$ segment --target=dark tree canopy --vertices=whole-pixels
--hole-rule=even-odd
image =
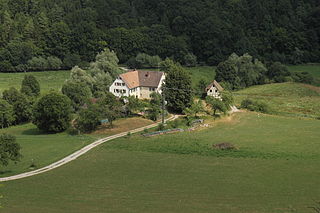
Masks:
[[[38,101],[35,105],[33,112],[33,122],[39,129],[50,133],[54,133],[61,132],[65,130],[70,126],[71,118],[71,101],[67,96],[56,93],[49,93],[38,100]]]
[[[83,66],[94,60],[95,54],[108,46],[117,52],[121,63],[126,62],[141,52],[153,56],[157,55],[163,58],[169,57],[191,67],[197,61],[216,65],[227,58],[231,53],[235,52],[239,55],[247,53],[264,61],[278,61],[282,63],[289,63],[320,62],[320,6],[318,0],[257,0],[253,1],[245,0],[232,1],[218,0],[214,1],[210,0],[197,1],[191,0],[170,1],[166,0],[122,0],[106,1],[88,0],[84,1],[25,0],[21,1],[0,1],[0,71],[10,71],[23,72],[27,70],[48,68],[49,69],[70,68],[82,61]]]

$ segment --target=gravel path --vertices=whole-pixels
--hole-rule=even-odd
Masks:
[[[121,133],[114,135],[101,139],[98,140],[88,145],[68,156],[56,162],[42,168],[32,171],[12,176],[0,178],[0,182],[2,182],[16,180],[44,173],[59,167],[72,161],[83,155],[92,149],[108,141],[121,137],[125,136],[129,133],[127,132],[134,133],[141,132],[141,131],[155,127],[159,124],[157,123],[150,125],[133,130]],[[168,121],[173,120],[179,117],[176,115],[165,120]]]

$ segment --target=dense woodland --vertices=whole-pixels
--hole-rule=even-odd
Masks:
[[[189,58],[197,57],[198,63],[203,64],[215,65],[225,60],[233,53],[240,55],[247,53],[264,62],[275,61],[294,64],[320,61],[320,0],[254,0],[155,0],[75,0],[71,1],[57,0],[0,0],[0,71],[17,71],[70,68],[77,64],[84,66],[93,61],[96,54],[106,47],[115,50],[121,63],[125,63],[140,53],[145,53],[152,56],[159,55],[162,59],[169,57],[183,64],[187,64]]]

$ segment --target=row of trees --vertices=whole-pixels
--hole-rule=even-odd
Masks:
[[[130,0],[98,1],[90,0],[69,2],[50,0],[18,0],[14,1],[0,0],[0,71],[23,71],[27,69],[39,69],[43,67],[49,69],[70,68],[81,62],[81,67],[87,66],[89,61],[93,61],[97,52],[102,50],[107,46],[116,51],[121,63],[125,63],[130,59],[136,57],[138,53],[145,53],[151,56],[157,55],[163,59],[169,57],[183,64],[188,65],[196,59],[201,62],[215,65],[224,60],[233,52],[240,55],[247,53],[263,61],[277,61],[288,63],[319,62],[320,58],[320,8],[318,0],[292,0],[250,1],[246,0],[232,1],[219,0],[215,1],[207,0],[202,1],[184,0],[180,1],[154,0]],[[58,58],[62,64],[57,67],[55,62],[42,66],[44,60],[50,57]],[[35,57],[42,60],[33,60],[33,66],[28,66],[30,60]]]

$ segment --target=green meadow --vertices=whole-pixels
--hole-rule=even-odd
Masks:
[[[237,106],[245,97],[267,102],[272,110],[271,115],[251,112],[241,112],[215,120],[211,118],[205,121],[210,126],[193,131],[145,138],[140,133],[110,141],[94,149],[72,162],[49,172],[20,180],[1,183],[0,190],[0,207],[0,212],[11,213],[45,213],[124,212],[175,212],[187,213],[191,212],[248,213],[316,213],[310,207],[315,207],[320,200],[320,122],[320,94],[319,87],[294,83],[282,83],[255,86],[234,93]],[[131,126],[126,125],[126,120],[120,119],[115,124],[116,128],[111,130],[102,128],[90,135],[72,135],[64,133],[50,135],[41,133],[32,123],[13,127],[0,131],[15,135],[22,148],[22,161],[0,169],[0,178],[31,170],[32,161],[38,168],[60,159],[100,137],[148,124],[145,120],[133,120]],[[69,72],[48,72],[44,73],[33,73],[39,80],[43,92],[60,89]],[[201,79],[210,81],[214,79],[215,72],[213,67],[186,68],[191,73],[194,88]],[[0,92],[10,86],[15,86],[19,88],[24,74],[8,74],[0,73]],[[237,149],[229,151],[217,150],[212,145],[225,142],[232,143]],[[296,68],[289,67],[291,71],[300,71],[309,70],[315,77],[318,72],[309,65]]]
[[[228,119],[223,119],[212,123],[210,128],[197,131],[149,138],[145,138],[139,135],[118,139],[97,148],[73,162],[47,173],[20,180],[3,183],[1,188],[3,212],[50,212],[55,213],[72,212],[206,212],[236,213],[241,212],[301,212],[310,213],[314,212],[308,207],[316,205],[315,201],[320,200],[320,160],[320,131],[320,121],[282,117],[252,113],[239,113]],[[229,142],[237,146],[238,150],[222,154],[212,149],[212,143]]]
[[[42,72],[38,72],[18,73],[0,73],[0,93],[1,93],[6,89],[7,89],[11,87],[15,87],[20,90],[22,80],[26,74],[31,74],[35,76],[39,82],[40,83],[41,93],[45,93],[50,91],[51,90],[59,91],[62,87],[62,86],[65,81],[65,80],[69,78],[70,72],[68,71],[46,71]]]

